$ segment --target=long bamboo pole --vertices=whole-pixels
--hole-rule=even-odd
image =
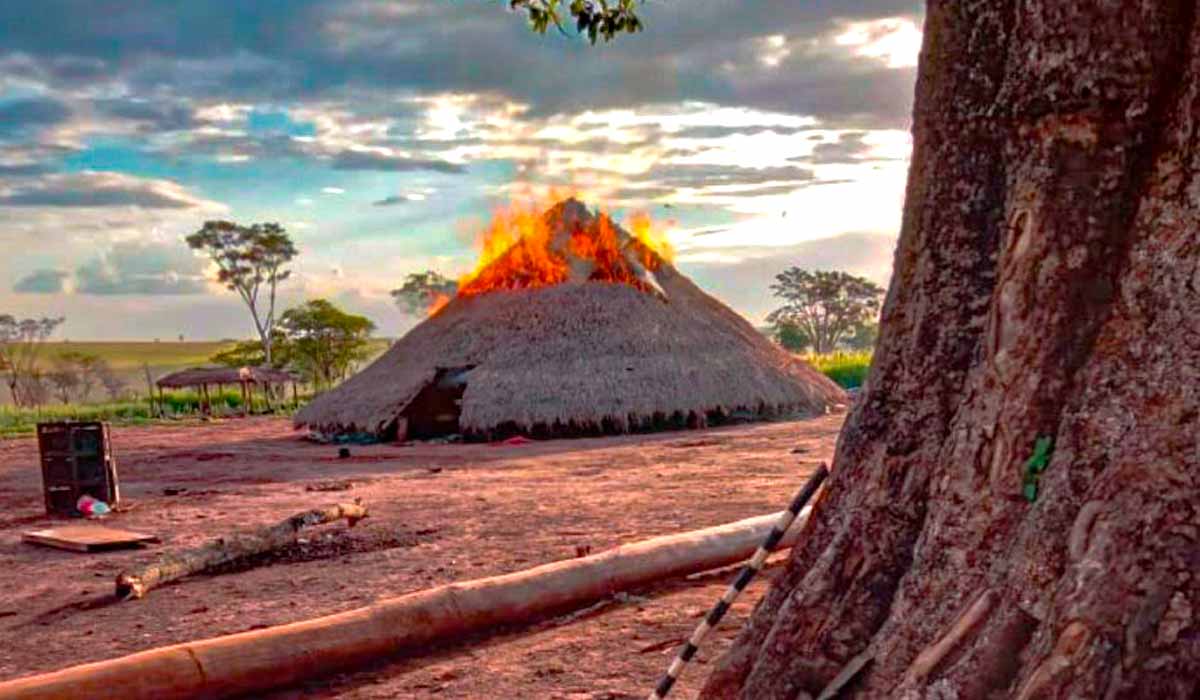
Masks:
[[[749,558],[780,516],[776,513],[695,531],[670,535],[618,547],[594,555],[551,563],[516,573],[446,585],[380,601],[366,607],[304,621],[149,650],[122,657],[0,683],[0,700],[46,700],[75,697],[105,700],[223,698],[291,684],[401,652],[415,650],[500,626],[520,623],[585,606],[613,594],[666,579],[727,566]],[[805,510],[789,530],[777,548],[791,547],[808,516]]]

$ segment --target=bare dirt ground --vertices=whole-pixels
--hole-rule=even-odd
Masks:
[[[185,426],[113,429],[124,502],[133,509],[110,517],[107,524],[158,534],[164,544],[137,551],[78,554],[21,543],[21,532],[60,523],[44,516],[36,446],[32,438],[0,442],[0,680],[175,643],[316,617],[444,583],[501,574],[575,556],[577,546],[593,550],[780,510],[817,463],[829,460],[843,414],[818,419],[640,436],[554,441],[515,446],[470,445],[353,446],[351,459],[337,459],[337,448],[305,442],[283,419],[255,418]],[[723,591],[729,571],[670,582],[608,601],[587,611],[532,623],[276,692],[269,698],[641,698],[647,694],[693,626]],[[192,578],[153,591],[142,601],[111,603],[112,581],[121,569],[150,560],[164,548],[195,545],[236,529],[272,523],[311,506],[362,497],[372,516],[350,531],[341,523],[308,534],[308,544],[255,568]],[[676,687],[678,698],[694,696],[712,659],[727,647],[767,584],[761,578],[743,596]],[[336,493],[310,492],[305,487],[327,481],[350,481],[351,489]],[[169,497],[163,490],[187,489]]]

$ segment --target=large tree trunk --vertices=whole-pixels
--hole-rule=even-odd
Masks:
[[[761,603],[735,647],[713,670],[703,697],[763,700],[815,697],[851,662],[864,663],[838,697],[961,698],[1200,698],[1200,379],[1200,179],[1200,46],[1194,1],[930,0],[914,118],[914,151],[901,236],[868,388],[843,427],[831,480],[785,573]],[[1027,498],[1028,461],[1042,435],[1054,439],[1052,458]]]

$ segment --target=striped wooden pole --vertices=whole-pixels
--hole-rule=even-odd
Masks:
[[[795,496],[787,510],[783,511],[767,536],[749,561],[740,571],[721,598],[697,626],[688,640],[682,647],[655,689],[649,696],[649,700],[663,700],[670,692],[685,665],[694,657],[707,634],[717,626],[736,599],[761,570],[771,552],[778,546],[793,522],[829,474],[827,466],[823,463]]]

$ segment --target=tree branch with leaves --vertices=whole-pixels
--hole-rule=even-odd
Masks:
[[[51,361],[52,370],[48,378],[59,393],[60,400],[65,404],[75,400],[81,403],[88,402],[94,389],[101,380],[104,373],[107,369],[107,363],[98,355],[74,351],[58,353]]]
[[[44,394],[38,362],[44,343],[64,321],[63,317],[52,318],[48,317],[19,319],[7,314],[0,314],[0,371],[4,372],[13,402],[19,406],[32,406],[41,403]]]
[[[574,25],[577,32],[595,45],[598,37],[608,41],[623,33],[636,33],[644,27],[636,11],[636,6],[641,3],[634,0],[509,0],[510,9],[526,12],[534,32],[545,33],[552,25],[565,34],[568,21]]]

